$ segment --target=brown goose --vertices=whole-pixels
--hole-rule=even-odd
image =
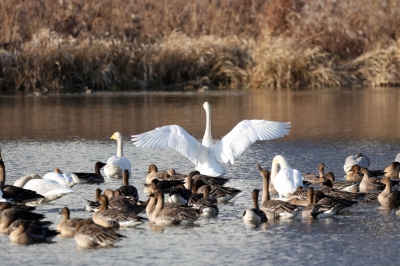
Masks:
[[[187,207],[175,204],[164,204],[164,193],[161,189],[157,189],[148,196],[153,197],[148,204],[146,209],[146,213],[148,216],[150,221],[158,225],[186,224],[193,224],[195,220],[197,220],[199,216],[199,211],[191,207]]]
[[[158,179],[163,180],[164,178],[165,171],[159,171],[157,166],[153,164],[150,164],[148,170],[146,178],[146,183],[148,184],[154,179]]]
[[[113,229],[104,227],[94,223],[92,219],[84,219],[77,224],[75,228],[75,233],[74,238],[79,247],[85,247],[108,246],[110,246],[123,239],[125,236],[116,233]]]
[[[64,215],[63,216],[62,220],[60,222],[57,226],[57,231],[60,232],[60,235],[66,237],[70,237],[74,236],[75,232],[75,228],[78,223],[84,219],[78,218],[70,218],[70,211],[68,207],[65,207],[61,209],[60,214]]]
[[[9,237],[11,242],[14,243],[21,245],[25,245],[41,243],[51,243],[53,238],[59,233],[54,230],[51,230],[46,228],[34,227],[28,227],[24,224],[20,224],[18,228],[10,233],[10,237]]]
[[[7,200],[9,201],[18,202],[23,202],[25,203],[30,202],[35,203],[39,203],[44,200],[44,196],[41,195],[32,190],[25,189],[20,187],[18,187],[11,185],[5,185],[6,175],[5,167],[1,154],[1,148],[0,151],[0,190],[2,193],[2,197]]]
[[[387,177],[395,179],[397,179],[399,178],[400,168],[400,162],[394,161],[386,168],[385,168],[384,172],[385,172],[384,176]]]
[[[302,174],[303,181],[307,181],[313,183],[319,183],[320,178],[323,177],[324,177],[324,170],[327,168],[324,163],[320,163],[318,166],[318,171],[319,175],[316,175],[308,173]]]
[[[371,178],[369,172],[367,168],[362,168],[360,171],[363,176],[363,178],[359,186],[360,188],[360,192],[371,192],[376,191],[383,190],[385,186],[379,181],[375,178]]]
[[[355,182],[360,182],[362,181],[362,177],[359,173],[361,168],[358,164],[351,166],[351,167],[346,176],[346,180],[348,181]]]
[[[335,175],[331,172],[327,172],[325,178],[326,178],[325,183],[326,181],[326,180],[330,180],[332,184],[332,188],[345,191],[352,192],[357,189],[358,191],[359,184],[358,182],[346,181],[335,181]]]
[[[7,231],[10,224],[16,220],[20,219],[21,220],[25,220],[38,221],[43,219],[46,217],[42,214],[36,213],[26,210],[15,208],[7,208],[9,209],[5,209],[1,210],[0,215],[0,230],[1,232],[5,232]]]
[[[110,209],[114,209],[126,212],[137,215],[144,211],[145,210],[149,200],[146,202],[135,201],[125,197],[121,195],[119,190],[115,190],[114,192],[114,196],[109,199],[108,202],[108,206]]]
[[[305,218],[330,218],[334,217],[337,213],[337,209],[336,205],[332,204],[317,204],[317,194],[314,195],[313,187],[309,187],[308,190],[308,203],[309,203],[302,211],[302,217]]]
[[[243,191],[240,190],[235,188],[222,186],[209,185],[211,189],[210,194],[211,197],[216,199],[219,203],[223,202],[227,202],[233,198],[237,195]],[[206,186],[205,182],[199,179],[194,182],[199,184],[198,187],[197,192],[194,192],[192,188],[192,193],[204,193],[204,190]]]
[[[245,223],[253,223],[257,224],[267,222],[267,217],[265,213],[261,210],[260,210],[258,202],[259,190],[257,189],[253,189],[252,196],[253,204],[253,208],[246,209],[243,214],[242,218]]]
[[[95,196],[94,201],[88,200],[87,200],[85,209],[90,212],[93,211],[97,211],[101,204],[100,203],[98,200],[101,194],[102,190],[98,188],[95,191]]]
[[[268,219],[292,219],[297,216],[301,209],[301,207],[279,200],[271,200],[269,193],[269,177],[270,173],[266,170],[258,166],[257,167],[263,179],[263,188],[262,201],[260,209],[266,213]]]
[[[200,172],[198,171],[194,171],[189,174],[190,175],[192,175],[192,179],[193,181],[202,180],[205,184],[213,186],[222,186],[226,184],[229,180],[230,179],[220,177],[216,177],[200,174]]]
[[[96,162],[94,170],[94,173],[83,173],[77,172],[71,173],[71,175],[75,183],[80,184],[97,184],[104,183],[104,178],[99,170],[107,164],[100,162]]]
[[[388,207],[393,208],[400,206],[400,191],[392,191],[392,184],[390,178],[386,177],[384,177],[381,182],[386,185],[385,189],[378,195],[378,200],[381,205],[384,206]]]
[[[165,180],[153,179],[153,180],[146,184],[142,184],[145,186],[144,193],[148,194],[152,192],[151,189],[149,189],[150,184],[158,189],[162,189],[164,192],[165,193],[170,193],[171,189],[178,186],[185,184],[185,182],[183,181],[175,181]]]
[[[9,225],[7,230],[3,231],[3,233],[8,234],[15,230],[22,224],[26,227],[24,228],[31,228],[36,227],[40,228],[38,230],[42,229],[47,228],[53,223],[49,221],[42,221],[24,220],[20,220],[18,219],[14,221]]]
[[[133,200],[138,201],[139,199],[139,195],[136,187],[129,185],[129,174],[128,170],[124,170],[123,177],[123,184],[125,184],[118,189],[122,196],[133,199]]]
[[[114,209],[108,209],[108,198],[104,195],[100,195],[99,201],[101,205],[98,211],[93,214],[93,221],[97,224],[115,229],[119,229],[121,227],[134,227],[139,225],[143,223],[144,218],[130,213]]]
[[[211,188],[209,184],[204,186],[205,187],[203,193],[203,197],[197,200],[192,206],[193,207],[197,208],[200,212],[200,216],[207,217],[215,217],[219,212],[217,199],[213,198],[210,197],[210,192]]]

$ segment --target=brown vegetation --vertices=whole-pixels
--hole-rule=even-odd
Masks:
[[[345,1],[329,0],[234,0],[230,1],[214,0],[205,1],[167,0],[132,1],[124,0],[64,0],[52,1],[0,0],[0,90],[16,90],[35,91],[44,89],[70,92],[81,91],[87,86],[96,90],[124,90],[154,88],[158,86],[177,85],[189,89],[206,85],[216,88],[301,88],[358,85],[400,85],[400,40],[400,2],[393,0],[380,1],[366,0]]]

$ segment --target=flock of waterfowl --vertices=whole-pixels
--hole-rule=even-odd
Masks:
[[[163,226],[170,225],[193,224],[199,217],[210,218],[220,215],[220,203],[229,201],[242,191],[239,189],[225,186],[229,179],[224,178],[227,162],[233,163],[243,153],[245,149],[257,140],[268,140],[288,135],[290,127],[288,123],[259,120],[244,120],[218,142],[213,142],[211,132],[211,107],[207,102],[203,105],[207,115],[206,130],[202,144],[177,125],[164,126],[148,132],[132,136],[133,144],[138,147],[149,148],[171,148],[183,154],[195,164],[195,170],[187,174],[178,174],[172,169],[160,171],[155,164],[150,164],[144,184],[144,191],[148,198],[139,200],[138,188],[128,183],[131,173],[131,165],[129,160],[123,156],[122,134],[116,132],[110,137],[118,142],[117,155],[109,157],[107,163],[97,162],[93,173],[76,172],[64,174],[58,169],[41,177],[36,174],[29,174],[15,181],[13,185],[6,185],[6,172],[0,149],[0,231],[9,235],[10,242],[20,244],[50,243],[58,235],[65,237],[73,237],[79,247],[110,246],[124,238],[118,231],[122,227],[135,227],[148,222]],[[369,170],[370,162],[367,156],[360,153],[347,157],[343,168],[346,174],[344,181],[336,181],[333,172],[325,173],[326,166],[323,162],[318,165],[318,174],[302,174],[291,166],[283,156],[277,154],[272,161],[271,172],[257,165],[262,181],[262,194],[261,205],[258,198],[260,190],[254,189],[252,193],[253,208],[245,209],[242,216],[243,222],[258,224],[277,219],[292,219],[299,215],[305,218],[329,218],[347,211],[360,202],[378,202],[383,206],[393,208],[400,206],[400,192],[393,187],[399,182],[400,160],[400,152],[393,163],[383,170]],[[104,183],[110,179],[122,179],[122,185],[116,189],[95,189],[95,200],[86,202],[86,210],[93,213],[92,218],[81,218],[71,217],[71,212],[68,206],[60,206],[60,213],[63,217],[55,229],[51,229],[51,222],[45,220],[45,215],[35,212],[35,208],[73,192],[72,186]],[[99,171],[104,167],[105,179]],[[276,194],[279,198],[272,199],[270,194]]]

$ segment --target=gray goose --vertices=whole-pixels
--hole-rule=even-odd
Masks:
[[[245,223],[253,223],[258,224],[266,222],[268,221],[266,214],[261,210],[260,210],[258,201],[259,191],[258,189],[253,189],[252,194],[253,208],[246,209],[243,214],[242,218]]]
[[[94,223],[92,219],[84,219],[77,224],[75,228],[75,233],[74,238],[79,247],[85,247],[108,246],[113,245],[124,238],[124,236],[115,232],[113,229],[104,227]]]
[[[137,202],[139,199],[139,195],[136,187],[129,185],[129,172],[128,170],[124,170],[123,177],[123,184],[125,184],[118,189],[122,196],[129,198]]]
[[[257,165],[257,169],[258,169],[263,179],[263,188],[262,201],[260,209],[266,213],[268,219],[292,219],[298,215],[301,209],[301,207],[279,200],[271,200],[269,193],[269,179],[270,173],[266,170]]]
[[[0,151],[0,189],[3,193],[2,197],[8,201],[16,202],[20,202],[27,203],[27,202],[40,203],[44,198],[43,196],[35,192],[35,191],[22,188],[11,185],[5,185],[6,175],[5,167],[1,154],[1,148]]]
[[[164,204],[164,193],[161,189],[157,189],[149,195],[151,198],[149,203],[146,209],[146,213],[150,221],[158,225],[173,225],[182,224],[186,225],[188,224],[192,224],[198,219],[199,215],[199,211],[193,208],[175,204]]]
[[[378,195],[378,202],[383,206],[393,208],[400,206],[400,191],[394,191],[392,190],[392,186],[390,178],[386,177],[384,177],[381,182],[386,185],[385,189]]]
[[[63,216],[62,220],[60,222],[57,226],[57,231],[60,232],[60,235],[66,237],[70,237],[74,236],[75,232],[75,228],[78,223],[84,219],[78,218],[70,218],[70,211],[68,207],[63,207],[60,212]]]
[[[93,220],[95,223],[105,227],[109,227],[113,229],[118,229],[121,227],[134,227],[139,225],[143,223],[144,218],[130,213],[114,209],[108,209],[108,198],[104,195],[100,195],[99,201],[101,205],[97,212],[93,213]]]
[[[107,164],[100,162],[96,162],[94,170],[94,173],[89,173],[75,172],[71,173],[72,178],[73,178],[75,183],[82,184],[97,184],[104,183],[104,178],[99,170]]]
[[[26,245],[42,243],[51,243],[53,238],[59,233],[54,230],[51,230],[46,228],[36,227],[28,227],[24,224],[20,224],[18,228],[10,233],[10,237],[9,237],[11,242],[14,243],[21,245]]]

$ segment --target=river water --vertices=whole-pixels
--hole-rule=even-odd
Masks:
[[[246,225],[241,220],[242,211],[252,206],[251,191],[262,186],[262,180],[256,168],[256,163],[269,169],[273,157],[280,153],[296,168],[302,172],[317,172],[317,163],[324,162],[339,179],[344,176],[343,165],[347,155],[363,152],[371,159],[371,169],[382,169],[389,165],[400,150],[400,122],[399,116],[400,91],[392,88],[374,89],[341,89],[330,91],[286,92],[262,92],[246,91],[194,93],[168,93],[164,92],[75,95],[49,95],[45,97],[0,95],[0,145],[7,172],[7,184],[13,183],[17,178],[30,173],[45,174],[57,167],[66,172],[91,172],[96,161],[105,161],[117,152],[117,144],[110,137],[116,130],[124,135],[124,156],[130,159],[132,166],[132,184],[138,187],[141,199],[146,199],[142,184],[149,164],[154,163],[161,169],[175,168],[177,172],[187,173],[193,170],[193,164],[179,153],[169,150],[153,150],[137,148],[132,145],[129,136],[169,124],[178,124],[200,141],[205,130],[205,114],[202,103],[209,100],[212,107],[212,129],[214,139],[218,140],[243,119],[261,119],[291,122],[292,127],[289,135],[279,139],[255,143],[246,150],[234,165],[229,165],[226,177],[231,179],[227,185],[244,191],[229,203],[220,205],[220,213],[216,219],[198,219],[194,226],[156,227],[149,223],[120,231],[126,238],[111,248],[82,250],[77,248],[73,238],[55,238],[54,243],[28,246],[11,245],[7,235],[0,235],[2,261],[7,265],[35,265],[39,264],[80,265],[111,263],[117,265],[211,264],[216,265],[295,265],[325,264],[330,265],[385,265],[397,262],[398,239],[400,234],[400,218],[396,217],[395,212],[380,209],[378,203],[357,205],[348,213],[331,219],[309,220],[299,218],[289,221],[272,221],[257,227]],[[122,181],[107,180],[101,185],[75,185],[73,193],[55,201],[37,207],[37,212],[43,213],[55,226],[61,219],[58,213],[62,207],[69,206],[72,217],[91,217],[92,213],[84,212],[85,199],[93,199],[95,188],[118,188]]]

